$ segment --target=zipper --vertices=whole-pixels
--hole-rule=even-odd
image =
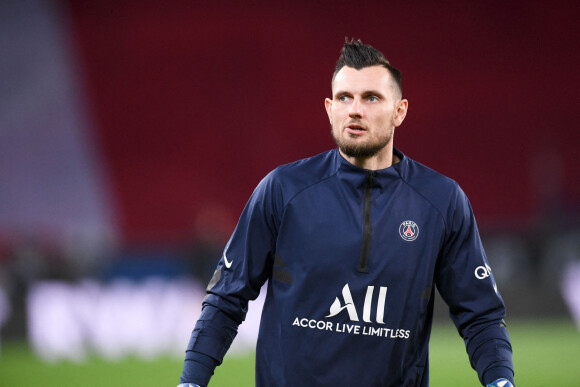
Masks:
[[[372,233],[372,191],[375,175],[375,171],[369,171],[367,175],[366,184],[364,189],[363,206],[363,230],[361,252],[358,268],[359,272],[368,273],[368,258]]]

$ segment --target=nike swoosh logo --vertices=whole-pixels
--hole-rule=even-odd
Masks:
[[[228,261],[225,251],[224,254],[224,262],[227,269],[228,267],[228,269],[232,266],[233,262],[234,261]]]

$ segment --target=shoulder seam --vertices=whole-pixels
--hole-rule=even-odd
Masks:
[[[284,205],[282,213],[282,218],[284,217],[288,204],[289,204],[300,194],[316,185],[334,177],[338,172],[339,168],[335,168],[337,169],[331,173],[331,174],[308,185],[298,191],[284,203]]]
[[[338,169],[328,176],[313,183],[308,185],[294,194],[287,202],[285,206],[285,207],[296,197],[305,191],[316,185],[325,181],[333,177],[338,173]]]
[[[400,172],[398,173],[402,181],[415,192],[431,205],[436,211],[442,219],[445,226],[445,235],[447,235],[449,230],[448,231],[448,227],[446,219],[439,208],[428,198],[422,193],[418,190],[402,176]],[[451,178],[450,180],[454,182]]]
[[[340,165],[336,166],[334,171],[331,172],[328,176],[318,179],[315,181],[306,185],[306,186],[300,189],[291,196],[284,204],[284,212],[287,205],[296,197],[306,190],[310,188],[335,176],[338,172],[340,168]],[[278,172],[285,168],[292,167],[293,164],[296,164],[301,161],[308,160],[306,159],[302,159],[291,163],[285,164],[280,166],[271,172]],[[320,154],[312,157],[307,159],[313,158],[329,152],[329,151]]]

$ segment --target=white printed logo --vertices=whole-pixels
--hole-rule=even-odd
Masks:
[[[337,296],[330,307],[330,314],[324,317],[328,318],[336,316],[345,309],[347,310],[349,317],[351,321],[359,321],[358,315],[354,303],[348,283],[342,288],[342,295],[344,303],[343,305]],[[376,322],[380,324],[384,324],[384,313],[387,289],[387,287],[380,287],[377,303]],[[374,286],[368,286],[367,289],[363,310],[363,321],[366,322],[371,323],[371,309],[373,298]]]
[[[405,221],[400,224],[399,228],[399,233],[402,239],[406,241],[413,241],[418,238],[419,233],[419,229],[418,225],[414,222],[410,220]]]
[[[474,272],[475,277],[480,280],[490,277],[492,273],[491,269],[489,265],[485,264],[485,266],[477,266]],[[498,291],[497,284],[493,281],[492,280],[494,291],[499,295]]]
[[[408,340],[411,336],[411,331],[402,327],[390,327],[384,322],[387,287],[379,287],[378,295],[376,298],[376,304],[373,298],[375,286],[367,286],[362,315],[362,319],[366,324],[359,324],[359,315],[360,309],[357,310],[348,283],[342,289],[342,297],[336,297],[334,301],[330,306],[330,313],[326,316],[324,320],[302,316],[296,316],[291,323],[293,327],[316,330],[322,332],[329,332],[359,336],[364,336],[381,337],[385,339],[401,339]],[[338,315],[346,310],[351,321],[344,321],[344,319],[335,319],[336,321],[330,321],[327,319]],[[376,322],[371,321],[371,316],[372,310],[376,310]],[[345,317],[344,312],[342,317]]]
[[[485,266],[479,266],[475,269],[474,274],[477,279],[484,279],[490,276],[491,272],[491,268],[486,264]]]
[[[223,255],[224,259],[225,267],[228,269],[232,266],[233,262],[234,261],[228,261],[225,250],[224,252],[224,257]]]

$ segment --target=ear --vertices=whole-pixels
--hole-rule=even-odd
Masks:
[[[397,104],[395,108],[395,113],[393,117],[393,126],[397,127],[401,125],[406,116],[408,109],[408,100],[404,99],[401,99]]]
[[[330,98],[326,98],[324,102],[325,102],[325,108],[329,119],[332,123],[331,112],[332,105],[332,101]]]

